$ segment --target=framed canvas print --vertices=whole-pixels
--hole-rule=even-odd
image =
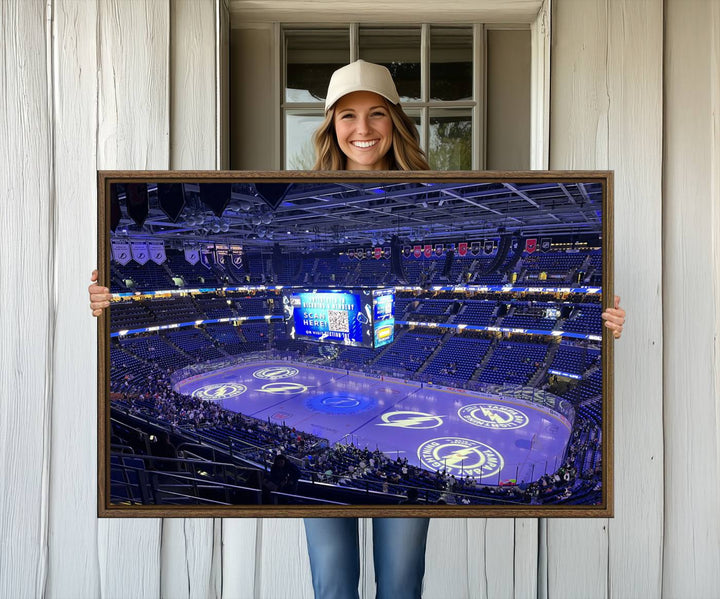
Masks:
[[[112,302],[99,321],[98,504],[100,516],[464,516],[612,516],[612,338],[602,326],[601,312],[612,303],[612,172],[110,172],[98,173],[100,284],[111,288]]]

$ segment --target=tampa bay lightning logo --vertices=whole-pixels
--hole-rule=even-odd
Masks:
[[[383,426],[403,428],[424,429],[428,429],[435,428],[443,424],[443,417],[427,413],[411,411],[394,411],[383,414],[381,418],[382,423],[377,423],[377,426]]]
[[[440,470],[444,469],[450,474],[470,475],[476,478],[481,478],[496,475],[504,468],[504,459],[498,451],[484,443],[471,439],[456,437],[441,437],[426,441],[418,449],[418,456],[423,466],[431,470]]]
[[[479,427],[497,430],[504,430],[521,428],[527,425],[529,421],[528,416],[524,413],[512,407],[498,404],[482,403],[477,403],[463,406],[457,411],[460,418],[469,423]]]
[[[273,381],[286,378],[292,378],[298,374],[298,369],[293,367],[279,366],[270,366],[272,367],[267,367],[257,370],[252,374],[254,378]]]
[[[247,388],[245,385],[238,383],[221,383],[217,384],[210,384],[199,388],[192,392],[192,396],[205,401],[218,401],[238,396],[246,392]]]
[[[310,409],[314,411],[332,414],[352,414],[365,411],[375,406],[377,402],[374,398],[360,395],[340,392],[316,395],[310,398],[306,401],[306,406]]]
[[[270,394],[288,395],[304,393],[309,387],[298,383],[288,382],[272,382],[264,385],[257,391]]]

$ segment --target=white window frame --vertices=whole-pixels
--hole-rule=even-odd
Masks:
[[[221,0],[228,3],[231,27],[240,27],[258,23],[273,23],[274,52],[273,61],[277,75],[273,101],[280,142],[274,149],[274,162],[278,170],[284,162],[284,125],[281,105],[284,101],[282,79],[282,37],[280,24],[295,25],[318,23],[341,25],[347,23],[347,14],[355,15],[359,23],[412,24],[407,17],[413,15],[416,23],[449,24],[474,23],[528,25],[531,32],[531,102],[530,169],[547,169],[549,164],[550,57],[551,0],[524,0],[518,3],[505,0],[477,0],[469,4],[466,0],[448,0],[442,3],[430,3],[425,0],[378,0],[370,5],[362,0],[346,0],[340,3],[335,0],[252,0]],[[484,148],[485,136],[485,105],[476,107],[478,114],[473,114],[474,131],[473,147]],[[485,80],[473,82],[475,98],[485,98]],[[485,162],[485,156],[473,150],[473,169]],[[474,48],[485,48],[485,44],[474,44]]]

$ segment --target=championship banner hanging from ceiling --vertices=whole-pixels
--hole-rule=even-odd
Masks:
[[[147,263],[149,259],[149,254],[148,250],[147,243],[143,241],[144,242],[130,242],[130,248],[132,257],[135,262],[141,265],[143,265]]]
[[[422,255],[422,246],[420,245],[414,245],[413,248],[413,256],[416,258],[420,258]]]
[[[528,253],[534,253],[537,247],[537,239],[535,238],[528,238],[527,240],[526,238],[525,251]]]
[[[129,243],[123,240],[111,240],[111,249],[113,260],[119,264],[123,265],[127,265],[131,259]]]
[[[431,257],[433,252],[433,248],[431,244],[427,244],[425,245],[424,246],[424,255],[427,259]]]
[[[211,261],[211,257],[213,253],[213,246],[206,247],[201,247],[200,254],[200,263],[208,269],[212,269]]]
[[[458,252],[459,256],[463,257],[467,255],[468,251],[468,243],[466,242],[460,242],[458,245]]]
[[[148,248],[150,259],[155,263],[159,265],[163,264],[166,260],[166,253],[164,243],[161,239],[160,241],[148,241]]]
[[[243,249],[241,245],[230,245],[230,256],[232,265],[237,269],[242,268],[243,262]]]
[[[195,265],[200,261],[200,254],[198,246],[186,245],[185,244],[184,249],[185,260],[190,264]]]
[[[546,252],[550,251],[552,242],[551,238],[542,238],[540,244],[540,249],[542,252]]]
[[[490,239],[486,239],[484,243],[484,254],[488,255],[492,254],[494,247],[494,240]]]
[[[229,248],[227,244],[215,244],[214,249],[214,260],[217,265],[225,265],[226,257],[229,252]]]

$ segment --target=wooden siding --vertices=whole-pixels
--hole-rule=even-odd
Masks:
[[[0,234],[0,458],[4,466],[0,474],[0,597],[140,598],[185,597],[294,599],[312,596],[302,521],[295,519],[96,519],[95,321],[90,319],[85,288],[96,261],[95,170],[102,168],[215,168],[223,158],[224,105],[219,81],[228,16],[225,0],[90,1],[76,0],[10,0],[0,3],[1,56]],[[615,518],[599,520],[434,519],[429,530],[425,598],[566,597],[715,597],[720,586],[719,456],[720,387],[720,6],[703,0],[553,0],[552,5],[550,168],[615,169],[615,287],[630,315],[626,332],[615,348]],[[361,586],[364,598],[374,594],[370,525],[362,522],[363,562]]]

